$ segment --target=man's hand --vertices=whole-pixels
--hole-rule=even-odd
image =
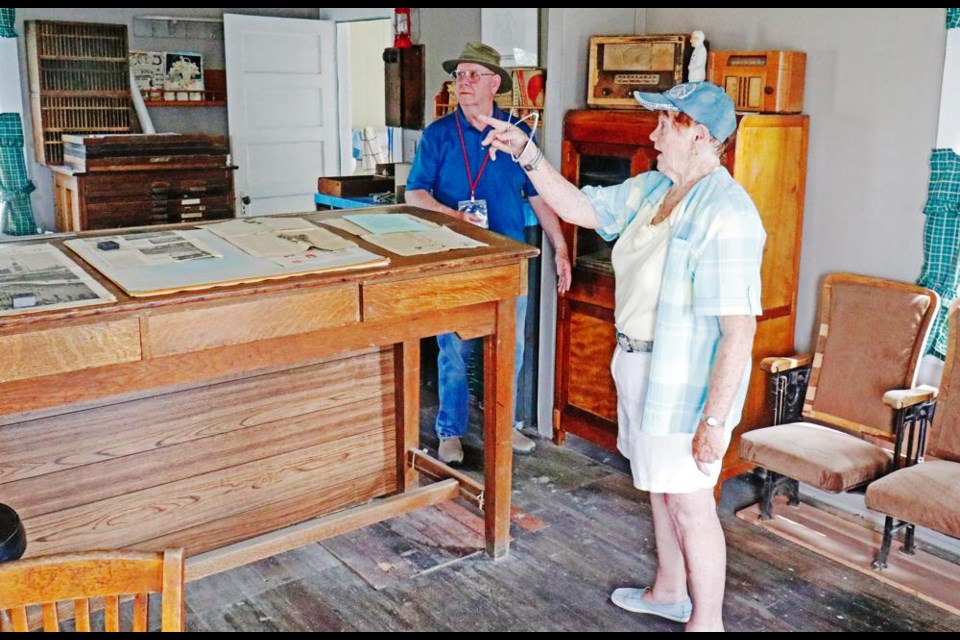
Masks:
[[[568,252],[565,246],[562,249],[555,252],[555,263],[557,275],[557,289],[560,294],[566,293],[570,289],[572,278],[572,270]]]
[[[701,420],[692,441],[692,453],[698,469],[705,475],[710,475],[711,470],[708,464],[720,461],[725,453],[725,439],[724,427],[709,427],[705,421]]]

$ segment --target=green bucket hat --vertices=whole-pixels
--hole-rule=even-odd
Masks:
[[[480,42],[468,42],[459,57],[442,63],[442,68],[448,73],[453,73],[460,63],[473,63],[481,65],[494,72],[501,78],[499,93],[504,93],[512,90],[512,75],[499,65],[501,54],[493,48]]]

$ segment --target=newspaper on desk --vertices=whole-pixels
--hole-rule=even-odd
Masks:
[[[100,236],[79,240],[84,244],[97,251],[98,258],[110,268],[122,268],[185,263],[194,260],[219,258],[223,255],[197,238],[191,237],[180,231],[160,231],[108,236]]]
[[[302,218],[295,217],[283,218],[254,217],[233,220],[205,226],[206,230],[220,237],[251,256],[269,260],[286,269],[302,267],[316,269],[332,266],[379,264],[385,261],[383,257],[361,248],[354,242],[343,238]]]
[[[7,315],[68,308],[113,302],[116,298],[88,274],[56,248],[48,244],[34,244],[19,246],[0,245],[0,315]]]
[[[368,242],[402,256],[409,256],[441,252],[456,249],[467,249],[488,246],[484,243],[458,233],[448,228],[410,214],[396,213],[380,213],[376,214],[349,214],[341,218],[323,221],[323,223],[356,235]]]
[[[207,226],[176,231],[195,248],[218,259],[185,259],[171,263],[126,265],[112,257],[119,251],[120,242],[138,234],[119,236],[111,241],[116,247],[98,247],[98,242],[103,242],[103,237],[66,240],[63,244],[133,297],[143,297],[284,278],[301,275],[377,267],[389,265],[390,259],[349,243],[351,248],[336,250],[323,250],[313,249],[285,256],[269,258],[255,257],[209,230]],[[186,258],[189,254],[176,253],[179,258]]]
[[[345,239],[302,218],[279,218],[254,217],[227,221],[205,226],[207,230],[220,237],[252,256],[262,258],[275,258],[308,251],[312,249],[319,251],[333,251],[355,247],[356,243]]]

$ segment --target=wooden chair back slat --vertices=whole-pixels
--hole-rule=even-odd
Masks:
[[[107,632],[119,632],[120,623],[119,606],[119,597],[115,595],[104,597],[104,630]]]
[[[42,607],[43,627],[45,632],[56,632],[60,630],[58,613],[56,603],[44,603]]]
[[[10,610],[11,621],[15,632],[24,632],[29,631],[26,612],[26,607],[17,607]]]
[[[146,632],[148,628],[149,600],[147,593],[137,593],[134,598],[133,619],[133,632]]]
[[[182,549],[169,549],[165,552],[97,551],[78,553],[65,553],[26,559],[0,564],[0,611],[7,609],[14,631],[28,631],[31,623],[27,610],[29,605],[39,605],[44,629],[48,631],[59,631],[60,616],[57,611],[57,602],[73,600],[76,631],[91,631],[90,598],[103,599],[104,631],[120,632],[120,598],[133,597],[133,631],[148,631],[148,593],[162,593],[161,631],[183,631],[183,611],[184,555]],[[34,619],[32,623],[38,627],[41,621]],[[70,614],[67,610],[60,613],[65,617]]]
[[[85,598],[74,599],[75,630],[79,632],[91,632],[91,627],[89,600]]]

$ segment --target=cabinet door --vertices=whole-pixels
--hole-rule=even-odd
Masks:
[[[657,113],[641,111],[581,110],[568,112],[565,122],[565,137],[562,161],[562,172],[565,178],[578,186],[615,186],[631,177],[654,168],[658,153],[654,148],[649,136],[657,126]],[[604,241],[594,230],[564,227],[575,271],[573,284],[594,282],[596,276],[613,278],[609,255],[613,244]],[[612,297],[604,306],[612,307]]]

